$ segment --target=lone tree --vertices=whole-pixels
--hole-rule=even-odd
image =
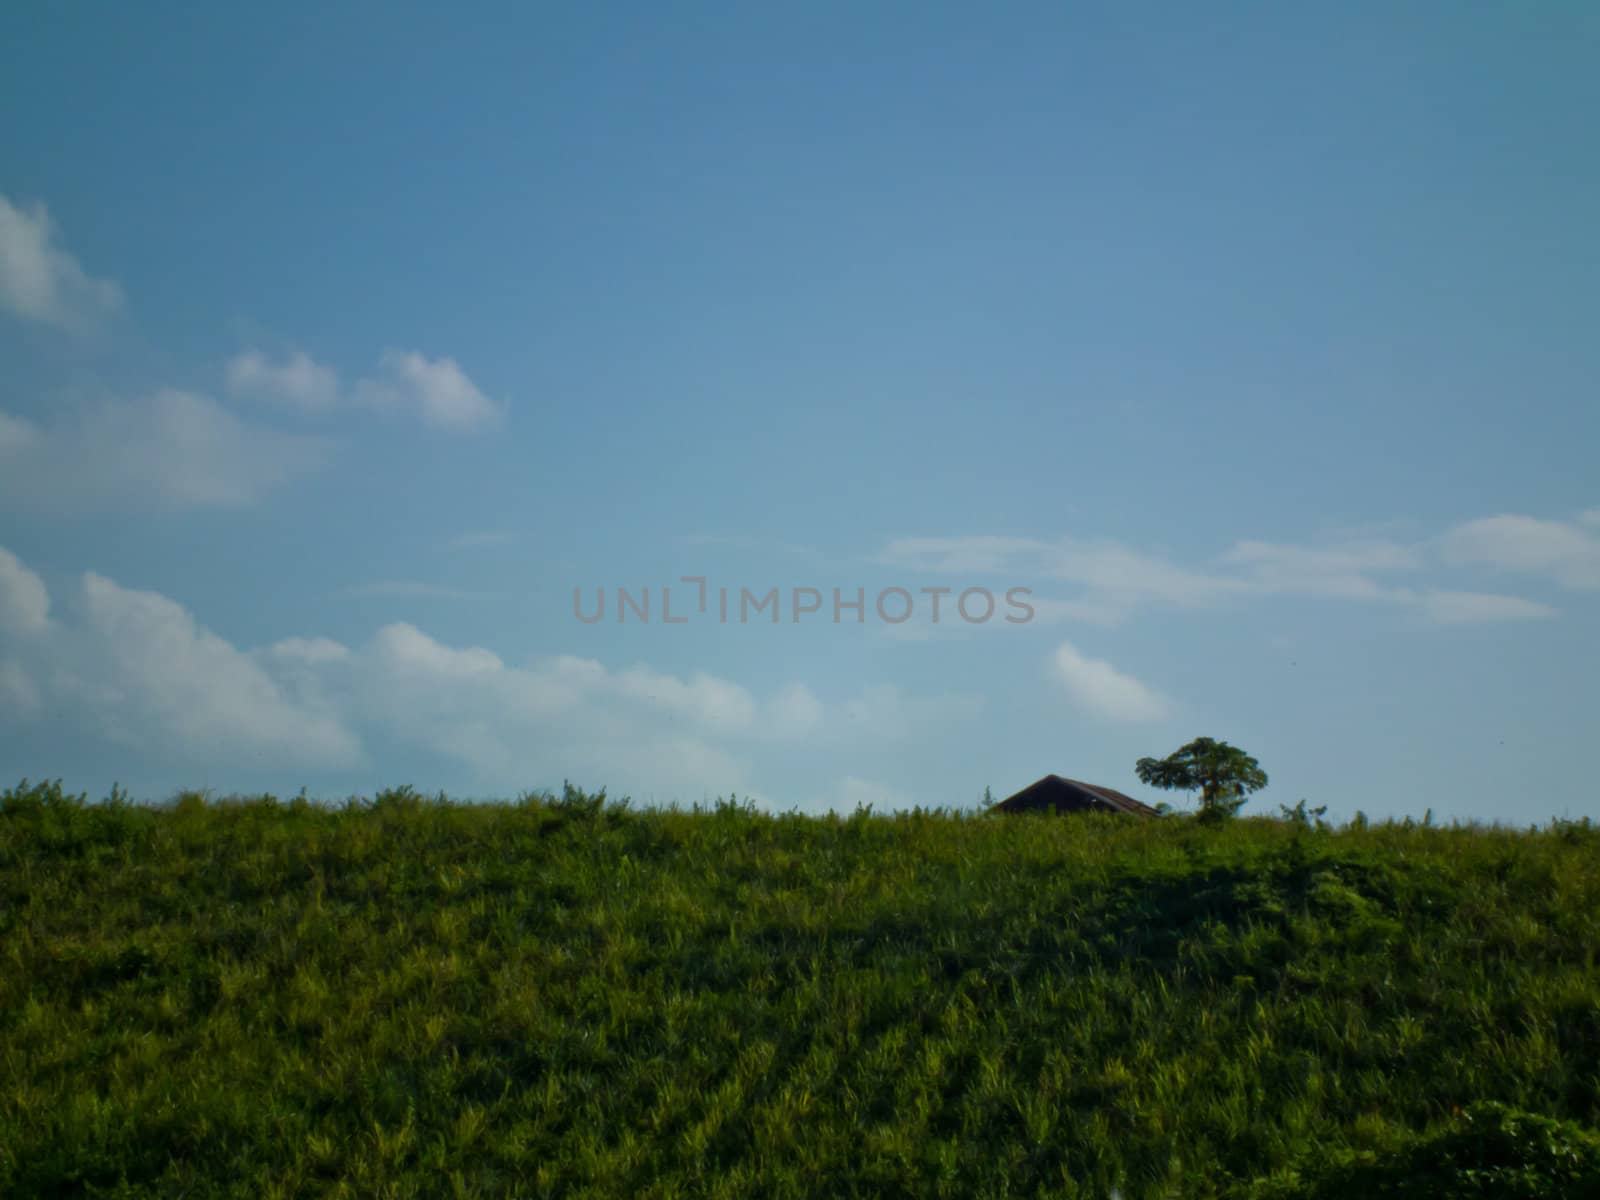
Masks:
[[[1164,759],[1140,758],[1136,764],[1136,774],[1145,784],[1167,790],[1200,791],[1200,818],[1221,821],[1233,815],[1245,802],[1246,795],[1266,787],[1268,780],[1255,758],[1224,742],[1202,737],[1187,744]]]

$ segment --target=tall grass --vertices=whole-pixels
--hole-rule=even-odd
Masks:
[[[1600,1126],[1600,830],[1568,823],[1536,832],[1384,824],[1325,831],[1294,822],[1241,819],[1224,828],[1108,817],[998,818],[940,811],[817,817],[767,815],[729,801],[698,811],[639,811],[577,792],[461,806],[401,789],[341,805],[185,796],[163,808],[72,796],[50,783],[0,792],[0,1196],[384,1196],[1191,1196],[1310,1189],[1317,1164],[1374,1162],[1452,1129],[1483,1100],[1583,1127]]]

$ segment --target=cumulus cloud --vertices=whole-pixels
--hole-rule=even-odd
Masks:
[[[107,402],[76,412],[43,430],[9,417],[0,427],[0,498],[69,507],[136,502],[172,507],[241,506],[250,504],[292,479],[322,466],[331,458],[332,445],[326,439],[288,434],[251,426],[204,395],[168,389],[138,400]]]
[[[1057,649],[1053,658],[1055,677],[1075,707],[1088,714],[1126,722],[1140,722],[1164,719],[1170,713],[1171,705],[1160,693],[1105,661],[1086,657],[1070,643],[1064,641]]]
[[[1440,539],[1440,549],[1445,561],[1460,565],[1484,566],[1502,571],[1542,575],[1574,590],[1600,590],[1600,532],[1596,532],[1593,512],[1573,523],[1507,514],[1470,521],[1453,528]]]
[[[251,658],[196,622],[179,604],[157,593],[127,589],[91,571],[84,576],[83,589],[87,620],[84,641],[94,658],[86,663],[102,687],[96,694],[117,699],[111,722],[136,740],[169,739],[185,749],[259,751],[285,755],[298,763],[335,767],[356,765],[363,760],[359,741],[332,712],[311,712],[291,702],[269,675]]]
[[[628,669],[616,675],[615,686],[620,695],[645,701],[669,713],[685,716],[714,730],[726,732],[744,732],[754,727],[758,706],[749,691],[741,686],[700,672],[685,681],[640,665]]]
[[[359,741],[330,710],[299,704],[253,660],[201,625],[177,603],[156,593],[130,590],[92,572],[83,575],[76,620],[51,620],[48,594],[37,576],[8,551],[0,548],[0,634],[6,638],[6,657],[0,661],[0,704],[14,710],[33,711],[53,702],[115,741],[191,754],[270,754],[292,763],[316,766],[348,766],[362,761]]]
[[[56,244],[56,228],[42,204],[20,209],[0,193],[0,304],[20,317],[68,329],[81,329],[122,308],[123,298],[120,287],[114,281],[93,278],[84,271],[77,259]]]
[[[405,623],[396,623],[383,627],[373,640],[373,652],[381,664],[399,673],[419,675],[428,679],[471,678],[500,675],[507,670],[502,660],[488,650],[472,647],[457,650],[439,643],[415,627]]]
[[[290,638],[281,640],[267,648],[265,654],[280,661],[299,663],[315,666],[326,663],[343,661],[349,657],[350,649],[332,639],[320,638]]]
[[[332,368],[319,364],[303,351],[293,351],[276,364],[259,351],[251,350],[233,357],[226,365],[226,380],[229,393],[273,400],[308,411],[322,411],[333,407],[339,401],[339,386],[337,374]]]
[[[0,659],[0,712],[7,712],[17,716],[29,715],[39,710],[42,705],[41,693],[34,681],[18,662]]]
[[[434,427],[463,431],[479,430],[498,423],[503,409],[482,393],[453,358],[430,359],[417,352],[388,349],[382,356],[378,376],[357,382],[355,400],[382,409],[410,412]]]
[[[703,672],[676,675],[641,663],[615,669],[591,658],[564,655],[515,666],[484,647],[449,646],[410,624],[396,623],[381,628],[367,644],[354,650],[302,639],[278,643],[269,651],[279,667],[326,663],[311,694],[338,695],[364,728],[456,760],[488,787],[520,786],[534,773],[558,764],[568,773],[644,797],[698,801],[710,794],[751,791],[746,751],[775,743],[895,740],[977,711],[968,697],[910,697],[893,687],[867,688],[850,700],[827,705],[806,684],[790,683],[763,699],[737,682]]]
[[[0,457],[29,450],[37,446],[42,438],[36,426],[26,420],[0,412]]]
[[[516,667],[482,647],[449,647],[411,625],[395,624],[385,627],[347,663],[354,710],[386,734],[457,761],[487,786],[519,786],[554,768],[635,796],[700,800],[702,787],[744,787],[746,767],[717,740],[747,732],[754,704],[740,685],[703,674],[684,679],[639,666],[616,672],[593,660],[564,656]]]
[[[779,691],[768,703],[765,720],[776,736],[782,739],[801,738],[815,733],[822,725],[825,713],[823,704],[810,688],[800,683],[794,683]]]
[[[156,592],[134,590],[90,571],[64,616],[51,615],[48,595],[30,570],[7,553],[0,561],[0,702],[9,714],[49,710],[52,723],[77,724],[99,737],[166,756],[177,767],[268,757],[275,766],[347,769],[370,765],[384,747],[423,752],[462,767],[473,785],[499,792],[543,784],[561,774],[645,800],[695,802],[731,792],[751,795],[750,752],[804,744],[875,745],[926,733],[976,714],[981,700],[958,695],[912,696],[893,686],[868,687],[852,698],[825,702],[804,684],[794,681],[763,696],[736,682],[704,671],[670,672],[642,663],[618,667],[568,654],[515,665],[484,646],[449,644],[408,623],[389,623],[355,646],[323,637],[287,637],[247,651],[205,627],[179,603]]]
[[[24,635],[40,633],[48,627],[50,604],[49,594],[41,578],[4,547],[0,547],[0,632]]]
[[[338,373],[301,350],[290,351],[275,359],[254,348],[231,358],[225,366],[226,384],[231,395],[273,401],[311,414],[358,407],[407,414],[432,427],[461,432],[480,431],[499,423],[504,407],[486,397],[453,358],[430,359],[414,351],[388,349],[381,356],[376,373],[357,380],[348,391],[341,388]]]

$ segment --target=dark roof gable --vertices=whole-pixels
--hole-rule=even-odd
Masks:
[[[997,804],[991,811],[1011,813],[1048,810],[1062,812],[1102,810],[1148,817],[1160,815],[1156,809],[1111,788],[1070,779],[1053,774],[1048,775]]]

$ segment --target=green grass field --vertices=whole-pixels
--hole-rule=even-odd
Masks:
[[[765,815],[730,803],[702,812],[634,811],[575,792],[499,805],[426,801],[405,790],[336,806],[266,800],[84,803],[51,785],[0,792],[0,1196],[462,1196],[1585,1196],[1600,1193],[1600,831],[1579,823],[1533,831],[1388,825],[1321,831],[1279,820],[1241,819],[1218,829],[1175,818]]]

